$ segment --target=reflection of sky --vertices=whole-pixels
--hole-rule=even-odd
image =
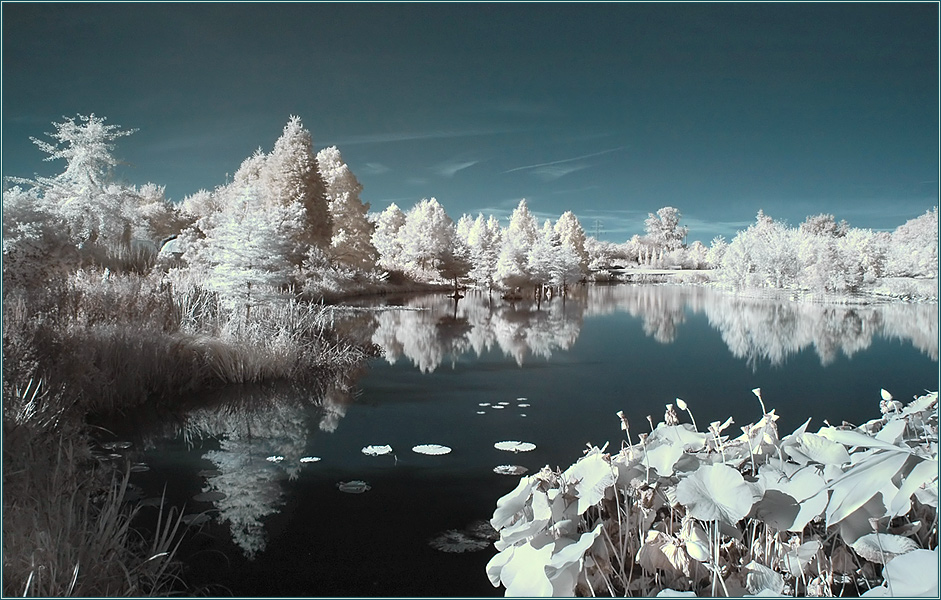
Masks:
[[[117,154],[128,162],[119,173],[137,185],[150,180],[165,186],[172,200],[223,183],[258,146],[269,151],[290,114],[298,114],[312,131],[317,148],[336,144],[364,185],[363,199],[379,211],[394,201],[407,208],[424,197],[437,196],[453,218],[481,211],[505,218],[524,196],[540,220],[573,209],[587,229],[615,242],[642,232],[645,215],[667,204],[681,208],[692,240],[731,234],[752,222],[758,209],[796,225],[807,215],[828,211],[858,227],[893,228],[938,202],[937,5],[931,3],[521,4],[311,4],[7,3],[3,4],[3,175],[29,176],[54,170],[31,143],[65,115],[96,113],[139,133],[120,141]]]

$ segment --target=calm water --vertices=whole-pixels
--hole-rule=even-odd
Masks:
[[[383,300],[405,309],[336,311],[336,325],[385,351],[366,371],[312,390],[288,385],[230,389],[183,416],[136,426],[139,459],[151,467],[133,478],[145,497],[159,496],[165,485],[168,498],[191,513],[206,511],[212,520],[195,529],[184,550],[191,584],[221,583],[209,593],[246,596],[502,596],[487,580],[484,569],[494,550],[448,554],[428,544],[446,530],[462,530],[491,516],[496,500],[517,485],[517,477],[495,474],[493,467],[512,463],[535,471],[545,465],[565,467],[574,462],[589,443],[618,449],[623,437],[616,411],[626,412],[633,435],[649,430],[647,415],[661,421],[665,404],[684,398],[701,428],[731,415],[740,426],[758,420],[762,411],[751,390],[759,386],[768,409],[775,407],[782,436],[812,416],[812,431],[827,421],[859,423],[877,416],[881,387],[905,401],[938,385],[938,306],[896,304],[858,307],[805,304],[779,299],[741,299],[702,287],[592,286],[538,306],[471,294],[458,302],[439,295]],[[494,443],[506,440],[531,441],[537,449],[514,455],[494,449]],[[426,456],[410,451],[417,444],[443,444],[453,449],[448,455]],[[341,492],[337,483],[364,480],[371,488],[360,495]],[[363,446],[391,444],[392,455],[364,456]],[[318,462],[300,463],[301,457],[318,457]]]

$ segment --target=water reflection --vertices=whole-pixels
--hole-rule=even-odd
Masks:
[[[481,294],[471,294],[457,302],[442,295],[427,295],[402,300],[401,309],[371,313],[375,329],[368,340],[380,347],[391,364],[405,357],[424,373],[432,372],[446,362],[454,363],[462,354],[473,351],[478,357],[496,347],[522,365],[528,357],[550,357],[554,351],[569,349],[576,340],[586,317],[624,311],[641,320],[644,333],[663,344],[675,342],[689,314],[704,314],[712,327],[717,330],[732,354],[754,368],[760,364],[781,365],[792,355],[812,347],[824,366],[832,363],[840,354],[850,357],[871,345],[874,335],[909,342],[936,362],[938,358],[938,323],[936,306],[915,304],[838,305],[791,301],[786,298],[746,298],[703,287],[613,285],[580,287],[566,297],[547,301],[510,303]],[[367,330],[359,314],[358,330]]]

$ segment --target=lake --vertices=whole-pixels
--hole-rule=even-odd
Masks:
[[[373,298],[354,308],[334,310],[335,326],[358,340],[378,345],[384,353],[361,372],[308,388],[287,383],[236,387],[201,397],[189,412],[156,420],[151,416],[124,423],[118,435],[136,442],[130,453],[150,470],[132,474],[133,493],[146,499],[166,493],[169,502],[194,515],[203,512],[209,521],[194,527],[182,549],[188,583],[213,595],[260,596],[498,596],[504,593],[490,584],[483,569],[495,550],[446,552],[489,543],[485,526],[497,499],[515,487],[519,476],[494,473],[499,466],[567,468],[591,444],[618,450],[624,437],[616,411],[625,412],[633,440],[663,419],[665,404],[685,399],[700,429],[732,416],[736,427],[757,421],[763,412],[751,389],[760,387],[766,408],[775,410],[782,437],[811,417],[811,431],[825,424],[860,423],[878,416],[881,387],[905,402],[938,386],[938,306],[911,304],[832,305],[795,302],[784,295],[745,299],[707,287],[656,285],[600,285],[575,288],[567,297],[541,302],[508,302],[472,292],[458,302],[442,294]],[[529,441],[536,449],[515,453],[495,449],[498,441]],[[424,443],[447,446],[447,455],[418,454],[411,449]],[[389,454],[365,455],[363,447],[391,445]],[[157,511],[144,507],[144,522]]]

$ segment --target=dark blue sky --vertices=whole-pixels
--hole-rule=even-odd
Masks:
[[[938,204],[938,3],[777,3],[277,4],[207,3],[51,4],[3,2],[2,175],[30,176],[58,171],[28,139],[41,136],[64,116],[94,113],[137,133],[121,140],[116,154],[128,163],[119,174],[131,183],[158,182],[172,199],[221,184],[257,146],[268,152],[291,114],[298,114],[313,134],[316,149],[335,144],[365,187],[362,197],[378,211],[394,201],[405,210],[424,197],[436,197],[456,220],[463,212],[507,215],[522,197],[539,217],[553,217],[572,209],[590,233],[599,224],[605,240],[622,241],[643,230],[643,217],[667,204],[681,209],[692,240],[732,235],[752,222],[758,209],[796,226],[807,215],[828,211],[856,226],[888,230]]]

